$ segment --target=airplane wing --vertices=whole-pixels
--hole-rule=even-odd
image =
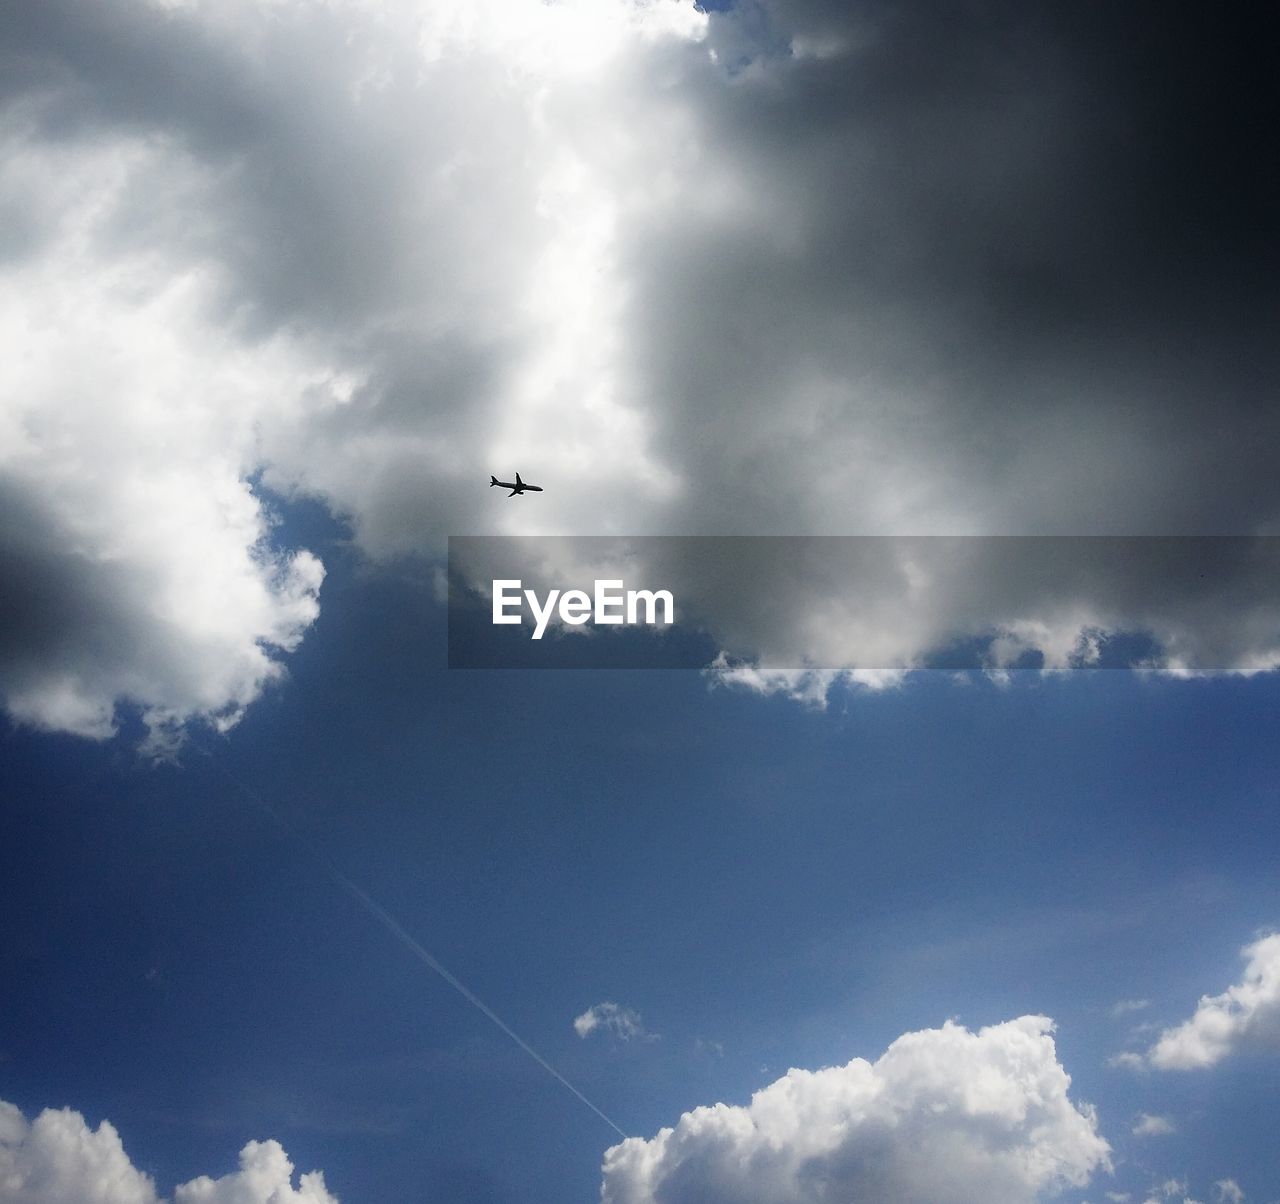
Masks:
[[[508,495],[510,497],[515,496],[522,491],[517,489],[513,489]]]

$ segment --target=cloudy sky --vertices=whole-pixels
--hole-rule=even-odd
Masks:
[[[0,0],[0,1204],[658,1201],[1195,1202],[1280,1199],[1274,1124],[1280,1024],[1276,707],[1280,700],[1280,532],[1275,15],[1179,4],[737,0]],[[813,545],[744,541],[745,598],[690,544],[661,543],[648,563],[697,601],[709,672],[448,671],[442,575],[446,537],[458,535],[965,536],[945,543]],[[974,672],[928,670],[938,650],[977,640]],[[546,492],[516,500],[486,486],[518,470]],[[1081,669],[1127,640],[1136,670]]]

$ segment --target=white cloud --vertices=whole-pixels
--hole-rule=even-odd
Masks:
[[[354,523],[362,547],[374,554],[430,550],[474,508],[461,497],[474,473],[518,460],[561,479],[543,512],[572,505],[563,473],[652,497],[670,489],[670,473],[645,455],[643,424],[621,378],[616,338],[621,292],[612,266],[621,182],[654,177],[652,158],[677,131],[645,97],[670,45],[695,45],[707,22],[692,0],[545,4],[532,0],[422,5],[192,3],[109,3],[66,25],[27,13],[6,34],[7,55],[61,68],[32,72],[42,83],[0,105],[0,203],[8,233],[0,254],[0,334],[15,353],[0,363],[0,506],[3,510],[0,698],[19,722],[99,737],[114,730],[118,702],[140,705],[160,745],[193,716],[227,726],[282,672],[279,651],[294,647],[316,615],[321,566],[306,553],[275,550],[269,518],[248,482],[260,468],[279,489],[315,491]],[[652,120],[618,121],[636,103]],[[423,111],[450,112],[450,122],[423,122]]]
[[[1110,1014],[1114,1017],[1119,1017],[1148,1008],[1151,1001],[1147,999],[1120,1000],[1112,1006]]]
[[[1175,1126],[1169,1118],[1162,1116],[1143,1113],[1139,1113],[1132,1126],[1131,1131],[1135,1136],[1143,1137],[1169,1135],[1175,1131]]]
[[[1145,1204],[1156,1204],[1160,1199],[1168,1200],[1180,1196],[1184,1197],[1183,1204],[1195,1204],[1195,1202],[1186,1198],[1189,1183],[1184,1179],[1169,1178],[1159,1185],[1153,1188]]]
[[[1215,1182],[1214,1187],[1218,1204],[1241,1204],[1245,1197],[1244,1192],[1234,1179],[1227,1178]]]
[[[271,1140],[264,1142],[250,1141],[240,1153],[240,1170],[217,1179],[204,1176],[177,1187],[173,1204],[338,1204],[338,1200],[326,1189],[323,1174],[317,1171],[302,1174],[297,1188],[292,1187],[293,1165],[278,1142]]]
[[[175,147],[126,137],[78,151],[44,147],[9,129],[3,183],[46,181],[47,229],[40,253],[10,265],[0,278],[0,326],[6,345],[22,349],[0,360],[0,501],[8,516],[0,538],[6,620],[0,642],[0,693],[14,718],[36,726],[101,737],[113,731],[117,701],[137,702],[158,741],[193,716],[227,727],[282,669],[277,653],[294,648],[315,617],[323,568],[309,553],[273,550],[270,519],[245,480],[255,463],[253,423],[260,412],[323,382],[305,369],[287,338],[248,342],[208,316],[217,272],[197,261],[176,268],[146,246],[101,247],[137,188],[156,185],[162,205],[174,178],[196,187],[200,171]]]
[[[88,1127],[80,1114],[69,1109],[46,1109],[30,1124],[14,1105],[0,1100],[0,1200],[6,1204],[158,1204],[152,1180],[132,1165],[113,1126],[104,1119],[96,1130]]]
[[[193,716],[228,725],[270,684],[317,614],[318,562],[279,547],[250,480],[323,498],[372,557],[434,554],[449,531],[752,532],[1266,531],[1280,518],[1270,455],[1279,418],[1251,399],[1276,355],[1262,306],[1236,299],[1227,337],[1195,317],[1203,294],[1184,239],[1135,238],[1118,215],[1143,211],[1130,190],[1108,203],[1110,136],[1072,126],[1074,35],[1019,18],[1018,72],[953,73],[953,51],[987,49],[989,33],[962,5],[881,20],[794,4],[707,15],[691,0],[442,0],[432,3],[165,0],[16,6],[5,41],[14,82],[0,102],[0,336],[23,352],[0,363],[0,694],[20,721],[97,737],[111,731],[117,702],[137,703],[162,742]],[[752,612],[684,566],[724,650],[722,681],[819,702],[834,680],[890,684],[952,635],[986,634],[993,673],[1038,650],[1050,669],[1089,657],[1101,631],[1137,622],[1163,645],[1153,665],[1168,673],[1259,672],[1280,664],[1269,566],[1211,554],[1204,574],[1129,564],[1003,599],[982,556],[945,570],[902,607],[898,595],[850,592],[851,575],[805,572]],[[533,505],[488,495],[486,474],[519,470],[548,487]],[[1215,242],[1214,275],[1231,280],[1236,231],[1225,203]],[[1177,284],[1131,258],[1140,244]],[[1144,315],[1141,333],[1113,313]],[[1231,203],[1251,196],[1242,172]]]
[[[584,1039],[593,1034],[608,1034],[623,1041],[656,1039],[656,1035],[646,1032],[639,1012],[611,1001],[604,1001],[592,1006],[574,1019],[573,1026],[579,1037]]]
[[[164,1204],[151,1178],[132,1164],[114,1127],[105,1119],[93,1130],[81,1114],[68,1108],[45,1110],[29,1123],[15,1105],[0,1101],[0,1204]],[[278,1141],[250,1142],[240,1152],[240,1170],[217,1179],[201,1177],[176,1188],[173,1204],[339,1204],[338,1199],[327,1191],[321,1171],[302,1175],[297,1189],[292,1186],[293,1166]]]
[[[1202,997],[1193,1016],[1180,1025],[1165,1030],[1146,1054],[1146,1061],[1155,1068],[1167,1070],[1210,1067],[1240,1048],[1280,1049],[1280,934],[1271,934],[1244,948],[1241,953],[1247,962],[1242,980],[1219,995]]]
[[[973,1032],[954,1024],[902,1036],[873,1064],[862,1059],[814,1072],[795,1069],[755,1094],[747,1107],[719,1103],[696,1109],[650,1139],[631,1138],[608,1150],[603,1164],[603,1204],[693,1204],[785,1204],[834,1199],[894,1200],[906,1204],[951,1204],[980,1199],[986,1204],[1024,1204],[1065,1186],[1083,1186],[1097,1169],[1109,1167],[1109,1152],[1091,1109],[1068,1099],[1069,1078],[1057,1060],[1049,1020],[1030,1016]]]

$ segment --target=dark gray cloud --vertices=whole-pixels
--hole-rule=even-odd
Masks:
[[[829,46],[824,57],[761,54],[729,81],[705,71],[698,94],[707,151],[703,187],[731,189],[735,199],[702,214],[677,204],[639,241],[636,262],[651,265],[636,312],[670,457],[681,458],[698,502],[689,508],[716,529],[814,530],[912,530],[1177,532],[1253,530],[1276,519],[1277,497],[1266,465],[1277,445],[1274,338],[1275,169],[1258,158],[1274,114],[1274,83],[1258,45],[1275,44],[1239,16],[1221,25],[1210,12],[1118,15],[1099,6],[873,5],[847,17],[817,5],[761,7],[776,44]],[[711,40],[738,32],[732,15],[714,19]]]
[[[178,499],[174,459],[187,465],[188,490],[244,499],[253,471],[277,489],[311,492],[347,518],[370,555],[434,554],[448,531],[872,533],[1250,533],[1276,530],[1275,163],[1265,152],[1276,117],[1273,14],[1186,6],[746,2],[707,17],[685,0],[593,4],[503,0],[327,3],[0,2],[4,314],[10,346],[39,335],[40,355],[11,365],[3,381],[10,454],[0,462],[16,527],[27,511],[59,515],[50,563],[131,565],[87,514],[136,514],[140,481]],[[221,570],[272,595],[272,572],[257,550],[266,519],[251,500]],[[61,478],[112,422],[130,431],[132,452],[90,474],[94,488],[66,491]],[[82,574],[58,587],[97,613],[147,615],[135,594]],[[517,469],[549,486],[536,506],[496,508],[481,481]],[[165,590],[191,588],[180,543],[160,541],[144,557]],[[53,663],[75,640],[46,633],[22,640],[27,664]],[[265,631],[298,632],[297,621],[258,618],[238,630],[247,656]],[[125,679],[107,673],[90,706],[108,712]],[[803,645],[819,602],[774,642]],[[12,604],[42,579],[29,564]]]
[[[542,599],[552,590],[580,589],[591,595],[597,580],[621,581],[627,589],[669,590],[674,599],[675,621],[685,632],[706,632],[721,651],[712,671],[723,682],[784,691],[822,702],[831,683],[845,677],[869,685],[895,684],[916,669],[983,669],[1004,679],[1016,667],[1050,672],[1105,665],[1182,676],[1249,674],[1280,668],[1280,538],[1201,536],[1200,537],[973,536],[808,537],[453,538],[448,548],[454,605],[474,610],[477,596],[487,623],[496,580],[518,580]],[[556,638],[564,633],[553,615],[549,641],[534,650],[535,664],[578,665],[594,663],[592,647]],[[468,661],[477,650],[458,644],[462,662],[483,663],[483,656],[524,656],[523,639],[482,648],[481,662]],[[594,646],[602,665],[618,654],[616,645],[602,639]]]

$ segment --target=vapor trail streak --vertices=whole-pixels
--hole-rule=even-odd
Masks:
[[[488,1006],[446,968],[410,934],[379,904],[358,886],[339,872],[331,869],[332,880],[356,900],[411,952],[486,1016],[530,1057],[621,1136],[625,1139],[628,1135],[517,1034]]]
[[[271,818],[273,822],[304,848],[324,870],[332,883],[351,897],[419,960],[438,975],[466,1000],[482,1013],[526,1054],[624,1139],[628,1136],[625,1132],[511,1028],[485,1003],[417,941],[386,909],[332,864],[325,855],[281,816],[255,791],[243,783],[217,762],[207,750],[200,748],[215,768],[245,796]]]

